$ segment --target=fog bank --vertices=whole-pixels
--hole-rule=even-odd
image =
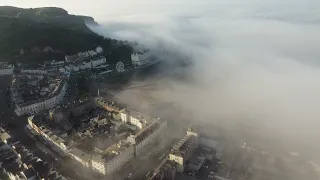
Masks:
[[[228,1],[216,0],[178,0],[172,1],[138,0],[134,1],[120,0],[109,4],[103,17],[100,27],[94,27],[93,30],[105,36],[132,41],[137,41],[149,47],[157,53],[158,57],[173,63],[177,58],[170,56],[162,56],[161,53],[168,50],[176,52],[187,59],[192,61],[192,67],[171,69],[158,76],[157,80],[161,79],[159,85],[150,90],[143,93],[166,102],[175,102],[185,109],[194,111],[194,116],[210,122],[218,120],[249,123],[255,121],[263,124],[267,127],[270,134],[277,134],[279,138],[289,139],[296,142],[305,143],[320,150],[319,143],[320,115],[319,111],[320,103],[320,53],[318,49],[320,45],[320,2],[313,0],[277,0],[264,1],[258,0],[232,0]],[[168,76],[176,73],[189,77],[187,82]],[[130,92],[126,91],[121,96],[128,98]],[[133,102],[142,102],[135,99],[140,97],[131,97]]]

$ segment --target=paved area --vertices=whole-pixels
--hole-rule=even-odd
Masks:
[[[0,123],[4,125],[11,135],[12,136],[27,145],[29,144],[31,145],[33,144],[33,140],[28,136],[24,130],[24,128],[27,123],[27,116],[23,116],[17,117],[10,105],[10,94],[7,90],[11,85],[11,76],[1,76],[0,79],[0,108],[1,114]]]

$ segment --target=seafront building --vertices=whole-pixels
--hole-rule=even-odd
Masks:
[[[136,133],[129,136],[128,135],[127,141],[135,145],[135,154],[136,156],[140,156],[144,153],[146,149],[144,148],[149,145],[156,139],[164,133],[167,127],[167,120],[164,120],[159,118],[155,119],[134,110],[124,109],[118,113],[120,113],[120,118],[123,123],[128,124],[134,127],[134,129],[137,129]]]
[[[121,120],[120,112],[129,111],[129,109],[115,103],[106,101],[101,98],[94,98],[81,103],[78,106],[71,109],[51,110],[46,114],[37,114],[28,118],[27,130],[33,135],[39,137],[44,143],[48,145],[61,156],[69,156],[80,164],[97,172],[103,175],[109,175],[117,171],[131,160],[135,156],[139,156],[144,153],[150,144],[165,131],[167,125],[167,121],[159,119],[145,118],[143,126],[138,127],[134,124],[130,124]],[[143,119],[142,116],[135,116],[133,122],[139,118]],[[130,110],[132,116],[133,110]]]
[[[152,56],[150,52],[139,52],[131,54],[131,60],[134,67],[138,67],[147,65],[151,63],[155,60],[153,56]]]
[[[99,69],[101,67],[107,67],[108,65],[106,63],[106,58],[102,56],[98,57],[96,57],[91,59],[78,61],[79,62],[73,62],[66,66],[65,67],[66,70],[73,73],[84,71],[92,69]]]
[[[197,158],[194,153],[198,147],[198,140],[199,136],[197,132],[193,129],[189,128],[185,136],[178,142],[174,145],[169,153],[166,158],[164,158],[161,162],[155,169],[151,177],[148,178],[148,180],[174,180],[177,173],[183,173],[189,164],[193,164],[189,162],[189,161],[193,158]],[[199,158],[203,159],[205,158],[201,157]],[[185,163],[188,161],[189,163]],[[202,166],[202,164],[199,165]]]
[[[130,123],[135,126],[140,130],[142,129],[153,120],[151,117],[143,114],[134,110],[128,110],[122,109],[124,110],[120,111],[120,114],[122,122],[126,123]]]
[[[23,69],[19,72],[22,74],[32,74],[43,75],[47,75],[48,73],[48,71],[44,69]]]
[[[169,160],[173,161],[177,163],[177,171],[179,172],[183,172],[187,161],[187,159],[188,161],[193,154],[198,146],[198,134],[190,129],[187,132],[187,133],[178,143],[174,145],[169,155]]]
[[[87,58],[93,57],[98,55],[102,53],[103,52],[103,48],[99,46],[94,50],[90,50],[82,52],[78,52],[77,54],[71,55],[66,55],[65,57],[65,61],[68,62],[76,61],[77,60],[81,60]]]
[[[146,150],[145,148],[149,145],[155,140],[162,134],[164,133],[167,127],[167,121],[162,119],[161,119],[157,118],[159,119],[154,119],[151,121],[144,127],[135,134],[130,134],[132,135],[128,136],[127,141],[135,145],[135,154],[136,156],[140,156],[144,154]]]

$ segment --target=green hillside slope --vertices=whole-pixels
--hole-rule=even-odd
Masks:
[[[104,54],[111,63],[119,61],[128,61],[132,48],[125,42],[119,41],[103,37],[92,32],[86,25],[86,23],[97,24],[92,17],[71,15],[66,11],[60,8],[45,8],[25,9],[3,6],[0,9],[0,61],[16,61],[32,63],[39,63],[51,59],[61,60],[65,54],[70,54],[94,48],[99,45],[104,48]]]

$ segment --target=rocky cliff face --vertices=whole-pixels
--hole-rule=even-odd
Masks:
[[[60,19],[65,18],[67,19],[71,17],[73,18],[77,18],[81,20],[86,21],[93,23],[96,23],[92,17],[86,16],[79,16],[70,14],[65,10],[61,8],[55,7],[32,8],[27,9],[14,7],[10,6],[0,6],[0,17],[8,17],[26,19],[31,19],[41,21],[50,20],[56,18]]]

